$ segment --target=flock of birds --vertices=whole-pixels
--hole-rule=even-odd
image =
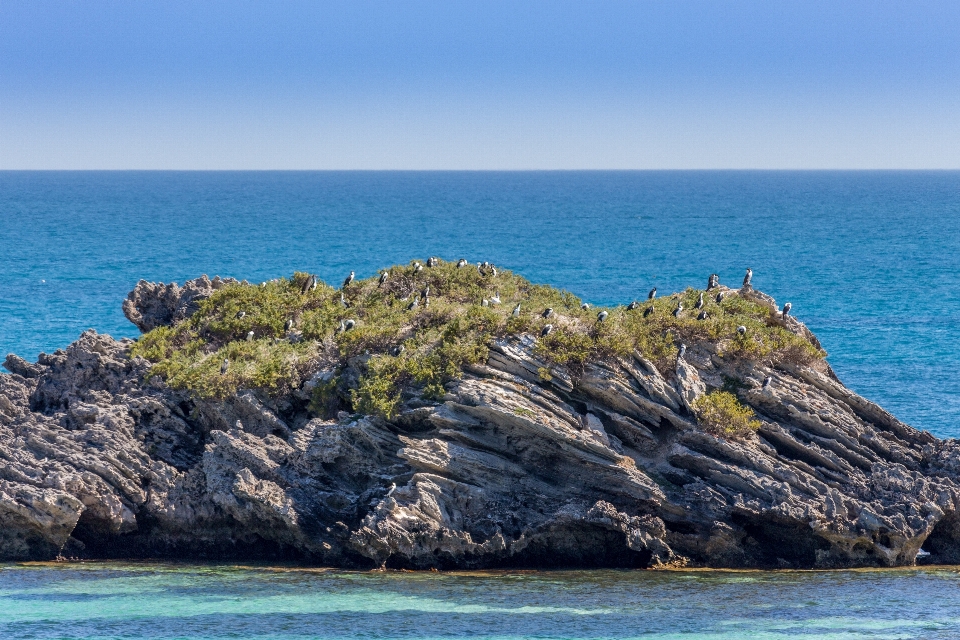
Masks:
[[[410,294],[403,301],[413,298],[405,307],[409,311],[417,309],[421,304],[425,307],[429,306],[430,285],[417,294]],[[343,291],[355,281],[355,271],[351,271],[343,282],[340,294],[340,304],[345,308],[349,307]],[[483,262],[476,265],[478,272],[482,275],[497,276],[497,268],[489,262]],[[704,291],[700,293],[694,308],[699,311],[697,320],[706,320],[708,315],[705,309]],[[318,288],[318,280],[317,275],[310,275],[301,287],[301,295]],[[653,301],[657,294],[657,288],[653,287],[648,293],[647,300],[651,302],[642,313],[645,318],[654,313]],[[341,319],[338,328],[340,333],[353,329],[357,324],[353,319]],[[481,306],[500,305],[501,301],[499,289],[493,297],[481,299]],[[711,274],[708,279],[707,292],[719,287],[719,274]],[[753,275],[752,269],[747,268],[742,285],[744,289],[750,289]],[[377,287],[382,288],[391,275],[388,269],[380,273]],[[554,325],[548,322],[541,330],[541,337],[546,337],[554,331]],[[604,323],[609,316],[609,311],[601,310],[597,315],[597,323]],[[682,299],[672,312],[673,316],[679,318],[684,310]],[[426,262],[426,268],[437,267],[441,262],[435,257],[430,257]],[[792,303],[786,302],[782,310],[782,317],[786,319],[792,308]],[[550,319],[554,314],[554,309],[549,307],[540,314],[543,319]],[[220,372],[224,376],[229,370],[229,360],[225,358],[222,363]],[[629,312],[640,308],[641,304],[634,299],[626,308]],[[391,349],[391,355],[398,356],[405,350],[402,344]],[[283,330],[288,334],[293,328],[293,319],[287,319]],[[459,269],[468,267],[470,263],[462,257],[455,266]],[[517,303],[512,312],[512,317],[519,317],[521,313],[521,304]],[[740,324],[736,329],[738,336],[746,336],[747,328]],[[413,265],[414,273],[420,273],[424,266],[416,260]],[[724,298],[724,291],[719,291],[714,298],[716,303],[720,304]],[[678,359],[683,358],[687,345],[681,344],[678,351]],[[246,341],[254,341],[255,333],[251,329],[246,336]],[[246,316],[245,311],[239,311],[236,315],[237,320]],[[590,307],[589,303],[581,303],[581,309],[587,311]]]

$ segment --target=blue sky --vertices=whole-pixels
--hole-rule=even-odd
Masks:
[[[608,169],[707,168],[960,168],[960,3],[879,1],[579,2],[359,2],[136,2],[0,0],[0,169]]]

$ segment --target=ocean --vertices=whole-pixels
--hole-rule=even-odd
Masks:
[[[278,640],[389,638],[641,638],[653,640],[707,640],[772,639],[956,638],[960,630],[960,572],[954,569],[817,572],[691,572],[629,571],[428,573],[326,571],[284,568],[106,563],[60,565],[0,565],[0,638],[93,640],[144,639],[211,640],[215,639]]]
[[[0,172],[0,350],[28,358],[66,346],[88,327],[119,337],[138,333],[121,313],[121,301],[139,279],[181,282],[205,273],[259,281],[307,270],[336,285],[351,269],[364,278],[383,266],[434,256],[493,262],[536,281],[568,289],[595,304],[626,304],[655,286],[662,292],[705,286],[710,272],[736,287],[750,266],[755,286],[784,302],[819,336],[835,371],[847,385],[911,424],[945,438],[960,436],[960,172]],[[0,565],[0,638],[482,638],[952,638],[960,635],[960,573],[952,569],[826,572],[664,572],[618,571],[481,573],[361,573],[283,568],[104,563]]]
[[[450,259],[487,260],[537,281],[568,289],[594,304],[627,304],[655,286],[662,292],[705,286],[709,274],[716,271],[724,284],[738,286],[747,267],[754,269],[754,285],[784,303],[819,336],[835,371],[848,386],[913,425],[942,437],[960,437],[960,181],[960,172],[599,172],[0,172],[0,356],[11,351],[28,359],[66,346],[88,327],[117,337],[138,335],[121,313],[121,301],[139,279],[178,283],[205,273],[260,281],[304,270],[338,284],[351,269],[364,278],[382,267],[435,255]]]

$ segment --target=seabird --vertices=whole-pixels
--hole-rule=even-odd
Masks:
[[[679,318],[683,308],[682,302],[678,302],[677,306],[673,312],[674,317]]]
[[[395,483],[391,483],[391,484],[388,490],[385,495],[385,497],[389,497],[393,494],[397,487]]]
[[[457,264],[457,268],[461,268],[466,267],[468,263],[466,259],[461,258],[458,262]]]
[[[380,287],[385,283],[389,276],[389,271],[383,271],[380,276],[378,284],[378,287]]]
[[[350,285],[353,281],[355,277],[355,273],[356,272],[352,271],[350,273],[344,281],[342,286],[345,288],[346,287]]]
[[[706,310],[701,310],[697,317],[697,320],[702,320],[700,321],[707,319],[707,314]]]
[[[747,331],[746,327],[742,325],[741,325],[736,328],[737,333],[741,336],[745,336]]]
[[[254,338],[254,331],[252,330],[248,332],[246,338],[247,341],[252,341]]]
[[[715,287],[719,286],[719,276],[716,274],[711,274],[709,277],[707,290],[710,290]]]
[[[419,299],[418,297],[414,297],[413,301],[408,304],[407,309],[409,311],[413,310],[419,306]]]
[[[310,290],[316,286],[315,279],[315,275],[308,275],[308,277],[304,283],[301,288],[301,294],[304,295]]]
[[[482,298],[481,306],[486,307],[487,307],[490,305],[490,301],[485,298],[483,300]]]
[[[494,305],[498,305],[502,302],[499,295],[499,291],[496,291],[495,295],[490,299],[490,303]]]
[[[242,311],[238,311],[236,315],[235,314],[236,319],[240,319],[244,318],[246,314],[245,312],[241,310]]]
[[[788,316],[790,311],[792,307],[792,303],[788,302],[783,307],[782,315],[785,319]]]
[[[220,369],[220,373],[221,375],[225,375],[227,373],[229,365],[229,359],[225,358],[222,362]]]
[[[627,310],[633,310],[637,309],[640,305],[639,304],[636,300],[634,300],[627,306]]]
[[[293,328],[293,324],[294,324],[292,319],[287,319],[284,326],[284,332],[288,332]]]
[[[521,308],[521,304],[519,302],[514,309],[512,313],[513,318],[514,317],[519,317]]]
[[[748,268],[746,271],[743,281],[743,286],[746,287],[751,285],[752,273],[752,269]]]
[[[722,291],[717,293],[715,300],[717,304],[721,303],[724,297],[724,293]]]
[[[405,348],[403,344],[395,346],[391,349],[391,354],[396,357],[400,355],[401,353],[405,351]]]
[[[497,271],[495,267],[493,266],[491,266],[491,272],[493,277],[497,277]]]
[[[318,279],[316,275],[312,275],[310,279],[310,290],[315,290],[317,287],[318,283]]]
[[[584,303],[581,304],[581,309],[584,310],[588,310],[590,307],[589,303],[584,302]]]
[[[417,261],[417,262],[414,263],[414,273],[418,273],[423,270],[423,265]]]
[[[597,321],[601,323],[605,321],[608,316],[609,315],[607,311],[603,310],[598,313],[597,317]]]
[[[771,376],[767,376],[764,381],[762,387],[767,389],[770,385],[772,381],[772,377]]]
[[[554,328],[552,324],[548,324],[543,327],[543,328],[541,332],[541,337],[544,337],[548,335],[552,332]]]
[[[424,289],[421,294],[421,296],[425,299],[429,298],[430,288],[429,284]]]
[[[643,313],[643,317],[645,318],[653,314],[655,309],[653,305],[648,306]]]
[[[655,286],[654,288],[652,288],[648,294],[648,300],[652,300],[656,297],[657,289]]]
[[[698,301],[696,302],[695,307],[697,309],[702,309],[704,305],[704,299],[702,291],[699,295]]]
[[[423,298],[424,301],[423,304],[424,307],[429,307],[430,302],[430,298],[428,296]]]
[[[684,356],[686,352],[686,345],[682,343],[679,347],[678,355],[678,359],[682,359]]]
[[[344,331],[348,331],[355,327],[356,323],[356,321],[352,319],[347,319],[344,323]]]
[[[548,318],[552,316],[554,311],[553,308],[547,307],[540,315],[544,318]]]
[[[436,263],[436,258],[432,256],[428,258],[426,265],[429,268],[436,266],[437,262]]]
[[[340,295],[340,303],[344,308],[348,308],[349,306],[345,298],[344,294],[341,290]]]

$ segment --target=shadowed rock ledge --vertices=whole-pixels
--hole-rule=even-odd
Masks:
[[[152,374],[150,361],[129,355],[132,343],[88,331],[67,348],[32,363],[8,355],[0,387],[0,558],[121,557],[287,560],[334,566],[440,568],[613,566],[806,567],[897,566],[925,562],[960,562],[960,447],[912,428],[841,385],[823,360],[801,363],[726,356],[716,340],[694,341],[665,369],[640,353],[588,361],[573,369],[552,364],[536,349],[539,333],[521,332],[492,339],[484,360],[471,363],[432,397],[414,384],[404,388],[399,409],[389,416],[353,414],[345,400],[364,374],[369,354],[338,360],[316,356],[290,389],[240,389],[224,397],[204,397]],[[180,287],[140,282],[123,309],[142,331],[184,322],[218,289],[248,284],[202,278]],[[755,414],[755,430],[733,437],[705,430],[693,408],[699,396],[724,387]],[[802,323],[781,315],[773,299],[750,289],[718,290],[759,302],[792,333],[820,346]],[[317,386],[336,379],[332,415],[316,407]]]

